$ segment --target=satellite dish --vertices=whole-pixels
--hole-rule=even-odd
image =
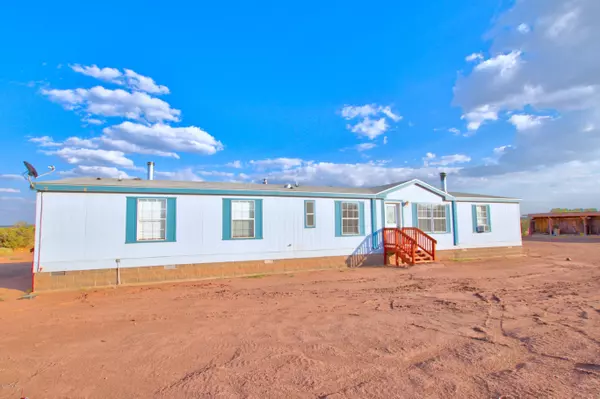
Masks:
[[[26,161],[23,162],[27,170],[23,173],[23,176],[28,180],[30,184],[30,188],[32,189],[34,188],[34,184],[32,180],[49,174],[55,171],[55,167],[51,165],[49,166],[48,167],[49,171],[45,173],[40,175],[32,164]]]

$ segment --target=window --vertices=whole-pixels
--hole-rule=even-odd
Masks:
[[[418,223],[417,227],[425,232],[438,233],[443,233],[447,232],[447,218],[446,205],[424,204],[417,204],[417,215]]]
[[[166,239],[167,209],[167,199],[139,198],[137,201],[137,241],[162,241]]]
[[[360,234],[359,222],[360,220],[359,207],[358,203],[354,202],[342,202],[342,235],[356,235]]]
[[[231,209],[232,220],[231,238],[255,238],[255,201],[251,200],[237,200],[235,201],[231,201]]]
[[[476,227],[476,232],[479,232],[478,227],[484,230],[481,232],[490,232],[489,205],[475,205],[475,209]]]
[[[310,200],[306,200],[304,204],[305,208],[305,228],[314,228],[316,224],[315,219],[315,201]]]

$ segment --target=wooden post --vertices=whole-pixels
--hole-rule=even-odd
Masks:
[[[583,235],[586,236],[587,236],[587,219],[586,217],[582,217],[583,225]]]
[[[548,220],[548,226],[549,234],[552,235],[553,233],[552,218],[549,217]]]

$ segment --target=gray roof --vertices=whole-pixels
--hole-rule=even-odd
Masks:
[[[268,184],[223,182],[156,180],[100,178],[81,177],[83,178],[70,178],[59,180],[35,182],[38,189],[51,188],[56,185],[81,186],[136,188],[163,189],[180,189],[250,191],[290,192],[290,189],[283,184]],[[317,193],[374,195],[410,181],[406,180],[385,185],[369,187],[312,186],[304,185],[294,186],[293,191],[298,192]],[[457,198],[473,198],[504,199],[513,200],[514,198],[457,192],[449,192],[448,194]]]

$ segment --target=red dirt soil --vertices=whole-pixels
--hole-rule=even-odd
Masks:
[[[450,398],[597,398],[600,390],[600,243],[527,242],[528,257],[416,266],[408,269],[371,268],[192,283],[184,283],[39,295],[35,300],[6,300],[0,303],[0,398],[19,398],[22,393],[30,398],[173,398],[228,397],[275,398]]]

